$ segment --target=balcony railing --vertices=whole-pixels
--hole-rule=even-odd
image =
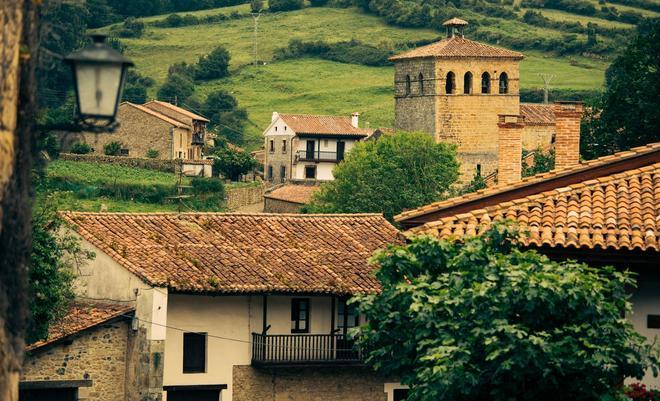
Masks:
[[[316,334],[266,335],[258,333],[252,333],[252,365],[267,366],[278,365],[282,366],[303,365],[361,365],[361,355],[354,347],[353,341],[341,334]]]
[[[192,144],[195,145],[204,145],[204,135],[202,134],[193,134],[192,137]]]
[[[296,152],[296,161],[309,161],[320,162],[324,161],[331,162],[339,162],[344,158],[342,153],[322,151],[311,151],[301,150]]]

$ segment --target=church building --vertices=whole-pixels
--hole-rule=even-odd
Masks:
[[[436,141],[458,144],[458,154],[461,165],[461,181],[469,181],[477,174],[487,176],[498,171],[498,124],[504,116],[515,117],[521,132],[523,149],[547,148],[552,144],[555,131],[555,118],[552,105],[521,103],[519,93],[519,63],[524,57],[522,53],[496,47],[464,38],[464,29],[468,22],[454,17],[443,24],[447,29],[447,37],[440,41],[408,51],[390,58],[395,64],[395,128],[399,131],[416,132],[427,132],[434,135]]]

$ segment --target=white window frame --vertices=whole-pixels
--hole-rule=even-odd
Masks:
[[[387,401],[393,401],[394,399],[394,390],[403,389],[409,389],[409,386],[405,385],[403,385],[400,383],[385,383],[384,386],[384,391],[387,395]]]

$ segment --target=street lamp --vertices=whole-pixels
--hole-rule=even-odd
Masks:
[[[115,119],[124,84],[127,68],[134,65],[132,61],[126,58],[105,43],[106,35],[95,34],[91,35],[93,44],[77,52],[70,54],[64,59],[72,68],[75,91],[77,102],[78,118],[84,129],[100,131],[113,131],[117,124]]]

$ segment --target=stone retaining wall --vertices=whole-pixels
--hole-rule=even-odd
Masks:
[[[258,203],[263,201],[263,196],[265,187],[263,183],[258,184],[260,185],[249,186],[234,188],[230,188],[226,190],[226,205],[228,210],[232,211],[238,208]]]
[[[60,153],[59,159],[73,161],[97,163],[105,163],[128,167],[134,167],[174,173],[176,168],[176,160],[167,160],[144,158],[137,158],[118,156],[97,155],[89,154]]]

